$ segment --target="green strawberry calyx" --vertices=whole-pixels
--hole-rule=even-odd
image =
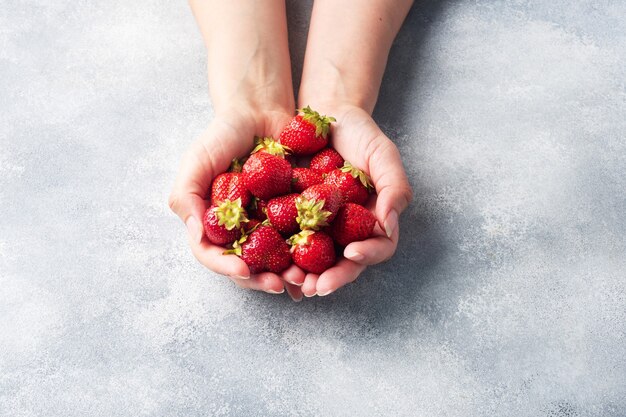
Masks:
[[[232,243],[232,249],[227,250],[223,252],[223,255],[227,255],[232,254],[236,255],[240,257],[242,256],[242,249],[241,245],[247,240],[249,234],[243,233],[241,238]],[[252,230],[256,229],[256,227]]]
[[[241,198],[237,198],[235,201],[225,200],[213,209],[218,220],[218,226],[224,226],[228,231],[241,227],[241,224],[249,221],[246,216],[245,210],[241,204]]]
[[[242,173],[243,161],[237,158],[234,158],[231,162],[231,164],[229,168],[229,171],[235,173]]]
[[[345,161],[343,166],[340,170],[346,173],[350,173],[353,178],[358,178],[368,191],[370,191],[374,188],[369,177],[365,172],[355,167],[349,162]]]
[[[277,141],[271,137],[260,137],[256,136],[255,139],[255,147],[251,153],[255,153],[262,150],[267,153],[277,156],[284,157],[293,151],[287,146],[281,144]]]
[[[295,251],[296,246],[306,246],[310,245],[309,236],[315,234],[315,231],[311,230],[304,230],[290,237],[287,241],[291,246],[291,252]]]
[[[323,210],[325,200],[306,199],[299,196],[296,200],[296,206],[298,214],[296,220],[302,230],[319,230],[319,228],[328,225],[327,219],[331,216],[332,212]]]
[[[328,135],[331,122],[337,122],[335,118],[330,116],[320,115],[318,112],[311,109],[309,105],[307,107],[297,110],[298,112],[303,114],[302,119],[311,124],[315,126],[316,130],[316,136],[320,136],[326,139]]]

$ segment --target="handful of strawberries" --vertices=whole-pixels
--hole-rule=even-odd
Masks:
[[[294,263],[305,271],[320,274],[335,264],[337,250],[355,241],[365,240],[372,235],[376,219],[364,206],[373,188],[367,175],[344,159],[332,148],[328,146],[331,123],[336,120],[305,107],[285,128],[277,141],[271,138],[256,138],[255,147],[242,165],[240,161],[234,161],[229,172],[223,173],[213,179],[210,196],[211,206],[206,210],[203,220],[204,231],[208,239],[216,245],[230,247],[225,253],[237,254],[246,263],[253,274],[265,271],[280,273]],[[308,167],[298,167],[298,157],[313,155]]]

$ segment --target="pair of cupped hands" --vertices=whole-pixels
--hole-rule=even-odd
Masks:
[[[295,114],[292,109],[264,109],[242,106],[223,112],[218,112],[210,125],[191,145],[183,157],[174,187],[169,198],[169,206],[183,221],[188,229],[189,243],[194,256],[208,269],[228,277],[239,287],[279,294],[286,290],[294,301],[300,301],[303,296],[325,296],[353,281],[370,265],[378,264],[391,258],[397,247],[399,236],[399,215],[410,203],[412,194],[397,147],[380,129],[366,110],[353,105],[340,105],[314,108],[322,114],[335,117],[337,121],[331,127],[331,144],[344,158],[370,175],[377,194],[373,194],[367,206],[378,220],[373,237],[366,240],[349,244],[335,265],[321,274],[306,273],[294,264],[280,274],[267,272],[251,274],[247,265],[237,255],[223,255],[224,249],[209,242],[204,235],[202,223],[203,214],[211,203],[206,200],[213,178],[227,170],[233,158],[237,158],[249,154],[253,146],[255,136],[271,136],[276,138]]]

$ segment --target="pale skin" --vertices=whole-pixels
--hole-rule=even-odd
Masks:
[[[191,146],[183,158],[169,202],[172,209],[188,227],[190,247],[197,259],[210,270],[228,276],[237,286],[272,293],[287,291],[296,302],[304,296],[327,295],[355,280],[366,267],[390,259],[398,244],[398,217],[411,201],[412,194],[397,147],[378,127],[370,116],[376,102],[390,47],[412,3],[406,0],[316,0],[313,8],[298,103],[299,108],[309,105],[323,114],[334,116],[337,120],[332,129],[332,144],[337,151],[371,176],[378,196],[368,204],[378,221],[373,238],[347,246],[337,264],[320,275],[307,273],[294,265],[279,275],[271,273],[251,274],[246,264],[234,255],[222,255],[224,249],[211,244],[203,235],[201,220],[208,203],[204,199],[214,177],[227,169],[232,159],[247,154],[252,148],[254,136],[277,136],[293,115],[296,104],[293,93],[284,0],[231,1],[207,0],[189,0],[207,48],[209,85],[215,116],[209,127]]]

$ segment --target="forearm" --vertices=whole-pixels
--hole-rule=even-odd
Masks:
[[[343,0],[339,2],[331,0],[315,0],[312,15],[299,98],[299,105],[310,105],[321,110],[339,105],[355,105],[371,113],[375,105],[391,45],[411,6],[413,0]]]
[[[207,47],[209,87],[212,101],[216,113],[243,105],[266,110],[293,111],[294,106],[284,0],[190,0],[190,4]]]

